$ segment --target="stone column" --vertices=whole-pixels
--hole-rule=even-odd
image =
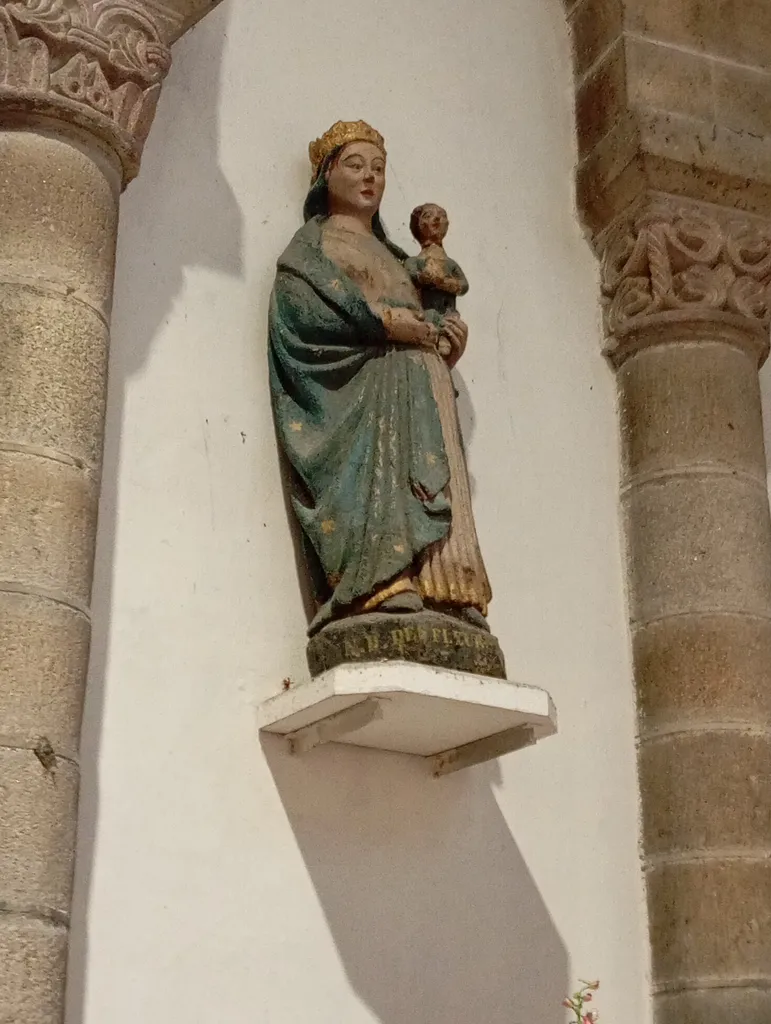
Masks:
[[[639,715],[639,773],[656,1024],[767,1024],[771,1019],[771,535],[757,370],[767,354],[771,293],[771,25],[766,0],[565,0],[574,58],[578,163],[576,173],[578,208],[588,235],[602,259],[608,357],[617,371],[622,444],[621,489],[627,553],[628,592]]]
[[[771,527],[757,368],[767,356],[771,261],[771,224],[704,204],[657,196],[647,197],[601,240],[609,358],[617,373],[622,445],[621,497],[627,549],[629,603],[639,708],[639,764],[656,1017],[659,1024],[766,1024],[771,1018]]]
[[[135,173],[171,54],[160,33],[175,22],[170,13],[137,3],[75,0],[0,1],[0,1020],[19,1024],[54,1024],[61,1022],[77,810],[79,727],[89,651],[89,607],[102,451],[111,298],[120,190]]]

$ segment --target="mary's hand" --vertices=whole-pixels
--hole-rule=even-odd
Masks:
[[[438,330],[432,323],[425,321],[423,314],[406,308],[394,307],[383,307],[381,313],[381,317],[389,340],[398,344],[418,345],[430,347],[435,347],[439,334]]]
[[[468,327],[456,312],[448,314],[444,319],[440,331],[439,351],[443,354],[450,368],[454,366],[465,350],[468,336]],[[449,353],[445,355],[442,349],[446,347],[442,342],[449,342]]]

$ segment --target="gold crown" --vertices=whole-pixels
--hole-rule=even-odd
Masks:
[[[341,147],[353,142],[369,142],[376,146],[386,155],[384,139],[379,133],[364,121],[348,122],[338,121],[318,139],[309,145],[309,155],[312,166],[312,181],[315,181],[326,158],[333,152]]]

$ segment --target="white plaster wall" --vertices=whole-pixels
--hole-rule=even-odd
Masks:
[[[644,1024],[649,1020],[644,909],[638,859],[632,692],[616,508],[617,462],[612,376],[600,357],[595,269],[572,212],[572,119],[566,31],[559,0],[391,0],[387,3],[228,0],[178,46],[140,175],[123,204],[114,323],[107,452],[95,593],[95,637],[83,744],[84,776],[68,1024],[562,1024],[561,998],[577,977],[602,977],[598,1005],[607,1024]],[[308,141],[340,118],[367,118],[386,135],[390,153],[385,219],[397,241],[410,246],[406,222],[412,205],[430,199],[445,203],[453,220],[448,246],[473,283],[462,308],[472,332],[461,370],[462,403],[480,536],[495,590],[490,620],[505,649],[512,678],[550,688],[560,710],[561,734],[533,750],[436,782],[409,758],[332,746],[295,761],[256,734],[254,706],[305,671],[303,612],[274,446],[266,377],[266,305],[276,258],[300,222]]]

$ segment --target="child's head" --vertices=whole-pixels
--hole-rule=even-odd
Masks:
[[[423,246],[430,244],[441,244],[447,233],[449,223],[446,211],[439,205],[428,203],[417,207],[412,211],[410,222],[410,229],[415,239]]]

